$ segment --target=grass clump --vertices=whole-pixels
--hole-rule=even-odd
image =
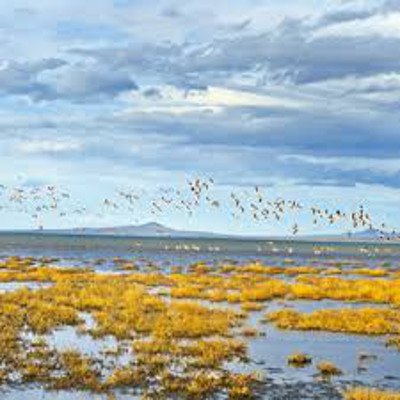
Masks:
[[[297,278],[296,282],[290,288],[290,293],[293,298],[315,300],[328,299],[345,301],[369,302],[374,303],[385,303],[395,305],[400,305],[400,279],[394,279],[390,280],[386,279],[345,279],[333,277],[302,276]]]
[[[300,367],[300,368],[305,366],[311,364],[312,360],[311,356],[308,355],[304,353],[297,352],[293,354],[292,354],[288,357],[287,361],[290,366],[296,367]]]
[[[321,361],[317,366],[317,368],[320,374],[324,377],[328,377],[340,375],[342,374],[342,372],[336,365],[331,362],[327,361]]]
[[[347,390],[344,394],[345,400],[400,400],[400,392],[391,391],[359,387],[358,387]]]
[[[389,337],[391,338],[387,339],[386,344],[387,347],[393,347],[400,351],[400,336],[395,336],[393,337]]]
[[[309,313],[303,313],[293,310],[284,309],[267,314],[265,320],[274,322],[279,329],[298,330],[320,330],[327,331],[373,335],[394,334],[400,333],[400,313],[398,310],[386,309],[363,308],[361,309],[343,309],[319,310]]]
[[[247,312],[247,311],[251,312],[255,311],[259,311],[263,310],[265,306],[264,305],[260,303],[251,302],[241,303],[241,308],[242,310]]]
[[[74,350],[69,350],[60,354],[61,375],[53,378],[50,384],[51,388],[55,390],[69,389],[73,388],[83,390],[89,390],[94,392],[98,392],[102,390],[102,386],[100,380],[100,372],[94,365],[93,361],[88,357],[83,356],[78,352]]]
[[[241,333],[242,336],[247,337],[249,338],[258,336],[258,331],[256,328],[249,326],[242,328]]]

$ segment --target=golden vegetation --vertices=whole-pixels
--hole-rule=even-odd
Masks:
[[[319,310],[309,313],[303,313],[292,310],[285,309],[270,313],[266,315],[266,320],[274,322],[280,329],[303,330],[319,330],[372,335],[393,334],[400,334],[400,313],[398,310],[386,309],[362,308],[360,309],[345,309]]]
[[[398,349],[400,352],[400,336],[395,336],[390,338],[386,341],[386,345],[389,347],[394,347]]]
[[[233,399],[252,398],[261,379],[256,373],[237,374],[227,368],[229,362],[248,362],[247,342],[262,333],[248,325],[247,316],[265,309],[271,300],[288,303],[294,299],[317,300],[322,299],[387,304],[386,308],[371,308],[322,310],[306,313],[285,309],[266,314],[266,320],[274,322],[281,329],[322,330],[363,334],[392,334],[387,344],[399,348],[400,326],[400,279],[392,272],[389,276],[384,269],[373,270],[361,268],[345,270],[337,267],[325,269],[312,266],[270,266],[254,263],[243,266],[230,264],[214,266],[198,262],[186,268],[174,267],[164,274],[155,264],[142,268],[132,260],[114,259],[116,268],[124,272],[120,274],[101,274],[88,269],[54,267],[49,264],[55,260],[11,257],[0,263],[0,282],[36,282],[49,284],[34,290],[24,288],[8,293],[0,293],[0,382],[12,382],[15,376],[20,376],[22,381],[38,383],[50,389],[75,389],[109,393],[120,387],[140,390],[143,394],[155,398],[174,396],[193,399],[209,397],[223,393]],[[99,356],[87,356],[75,350],[61,351],[49,347],[44,336],[64,326],[75,327],[77,332],[89,334],[94,340],[111,336],[117,341],[115,348],[103,351]],[[308,365],[312,360],[307,354],[297,353],[288,357],[288,364],[295,366]],[[331,376],[340,372],[332,363],[322,362],[317,367],[322,376]],[[117,359],[122,353],[130,359],[126,365],[118,365]],[[349,275],[352,270],[352,275],[364,275],[360,280],[349,276],[341,278],[330,275]],[[93,318],[93,324],[85,325],[85,314]]]
[[[20,374],[25,382],[38,382],[51,389],[74,389],[105,392],[124,386],[162,394],[175,393],[187,398],[201,398],[221,392],[227,392],[233,398],[250,398],[255,385],[260,382],[254,374],[236,374],[226,369],[224,365],[229,361],[247,362],[247,344],[232,338],[234,330],[242,325],[243,312],[203,305],[197,302],[182,299],[194,296],[197,288],[193,285],[185,288],[183,275],[164,276],[158,273],[139,274],[135,272],[119,275],[111,274],[96,274],[89,270],[64,269],[47,266],[38,266],[32,261],[13,259],[6,262],[0,278],[4,281],[19,281],[52,282],[50,286],[35,290],[21,289],[14,292],[0,294],[0,357],[3,366],[1,376],[4,381]],[[34,336],[50,333],[59,327],[80,325],[80,329],[96,338],[112,335],[120,342],[132,341],[132,358],[129,365],[106,369],[101,359],[88,357],[75,350],[61,352],[49,348],[43,336]],[[183,282],[180,290],[171,295],[171,301],[167,301],[147,288],[161,286],[174,287],[170,282]],[[84,327],[83,313],[90,314],[94,321],[93,326]],[[22,343],[20,338],[23,331],[29,331],[34,337]],[[207,285],[207,279],[199,275],[200,291]],[[104,357],[118,356],[119,351],[102,353]],[[207,270],[203,265],[194,268],[196,274]]]
[[[377,303],[384,303],[396,305],[400,305],[400,279],[344,279],[333,277],[302,276],[297,278],[297,282],[290,287],[291,294],[294,298],[303,299],[310,299],[315,300],[328,299],[346,301],[366,302]]]
[[[352,269],[346,272],[347,274],[356,275],[362,275],[372,277],[384,277],[389,276],[389,272],[387,269],[381,268],[373,268],[375,269],[369,268],[355,268],[357,269]]]
[[[241,309],[244,311],[260,311],[264,309],[264,305],[259,303],[253,302],[247,302],[241,304]]]
[[[323,377],[330,377],[336,375],[340,375],[343,373],[342,372],[336,365],[331,362],[327,361],[321,361],[317,366],[317,368],[320,373]]]
[[[302,353],[296,352],[298,353],[291,354],[288,358],[287,360],[289,365],[296,367],[303,367],[311,363],[312,359],[309,355]]]
[[[344,395],[346,400],[400,400],[400,392],[388,391],[373,389],[367,388],[363,388],[353,388],[346,391]]]

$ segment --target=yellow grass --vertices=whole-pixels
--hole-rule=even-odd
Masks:
[[[317,368],[321,375],[324,376],[328,377],[336,375],[340,375],[343,373],[342,372],[336,365],[331,362],[327,361],[321,361],[317,366]]]
[[[319,330],[372,335],[395,334],[400,333],[400,310],[363,308],[361,309],[345,309],[319,310],[309,313],[303,313],[292,310],[281,310],[267,314],[265,318],[268,321],[273,321],[280,329],[301,330]]]
[[[51,286],[33,291],[26,289],[0,294],[0,355],[3,365],[0,376],[0,382],[5,381],[15,374],[20,374],[24,382],[40,383],[51,389],[74,389],[104,392],[123,386],[140,388],[145,391],[149,388],[165,393],[177,389],[177,393],[187,398],[199,398],[225,391],[233,398],[246,398],[251,396],[256,381],[253,374],[237,375],[223,368],[226,361],[247,360],[247,348],[243,342],[231,338],[235,329],[242,325],[243,313],[231,310],[202,305],[195,301],[181,300],[196,293],[204,291],[212,277],[203,277],[196,274],[207,273],[205,265],[196,265],[186,278],[191,282],[188,287],[185,275],[175,274],[168,276],[157,273],[142,274],[135,271],[124,275],[108,275],[96,274],[89,270],[59,269],[48,266],[38,267],[29,260],[13,259],[6,262],[0,279],[4,281],[27,281],[52,282]],[[133,358],[128,367],[116,367],[105,376],[98,361],[73,350],[62,352],[49,349],[43,336],[34,336],[30,343],[22,346],[20,339],[21,332],[27,329],[32,333],[38,335],[49,333],[61,326],[78,326],[95,338],[113,335],[119,342],[132,341]],[[171,301],[150,293],[148,287],[171,287]],[[91,314],[96,324],[87,329],[81,316],[83,312]],[[171,373],[178,365],[183,371],[178,377]],[[108,357],[118,356],[119,350],[114,355],[111,351],[103,354]],[[194,275],[199,282],[195,284]]]
[[[335,277],[317,277],[303,276],[298,278],[296,283],[291,286],[291,293],[294,298],[318,300],[323,299],[330,299],[347,301],[371,302],[376,303],[386,303],[396,305],[400,305],[400,279],[389,280],[383,279],[356,279],[348,280]]]
[[[244,311],[260,311],[264,309],[264,305],[259,303],[250,302],[246,302],[241,304],[241,309]]]
[[[381,390],[366,388],[353,388],[346,391],[344,395],[346,400],[400,400],[400,392],[389,391]]]
[[[361,279],[347,279],[329,276],[327,270],[310,266],[292,266],[288,268],[253,263],[243,266],[229,264],[217,266],[197,263],[187,269],[172,266],[169,275],[151,265],[142,272],[138,270],[134,260],[115,259],[116,268],[125,270],[124,274],[98,274],[89,269],[57,268],[50,266],[53,260],[11,257],[0,264],[0,282],[46,282],[50,285],[37,290],[20,289],[14,292],[0,294],[0,384],[20,375],[22,382],[30,382],[54,389],[75,389],[109,393],[119,387],[135,388],[156,398],[179,396],[192,399],[216,396],[222,394],[234,399],[251,398],[260,379],[255,373],[235,374],[226,367],[228,362],[244,362],[248,360],[246,343],[258,335],[257,329],[247,326],[250,313],[263,310],[274,299],[288,304],[293,299],[317,300],[326,299],[387,304],[386,308],[378,309],[373,308],[325,310],[303,313],[286,309],[267,314],[265,318],[283,329],[318,330],[364,334],[393,334],[386,344],[399,347],[400,325],[400,279],[392,274],[387,276],[385,270],[354,269]],[[85,332],[95,339],[113,336],[117,343],[114,348],[104,352],[96,359],[72,350],[61,352],[49,347],[44,336],[64,326],[76,327],[77,332]],[[131,361],[125,366],[104,367],[103,363],[106,357],[115,359],[126,350]],[[305,365],[312,360],[306,355],[298,352],[287,359],[291,365]],[[328,376],[338,373],[332,364],[326,362],[317,365],[321,375]],[[85,326],[83,313],[90,315],[94,321],[93,326]],[[22,343],[21,335],[27,331],[33,337]]]
[[[303,353],[299,353],[299,352],[290,355],[287,360],[289,365],[296,367],[302,367],[311,363],[312,362],[312,358],[308,355]]]
[[[400,336],[393,336],[395,337],[391,337],[386,341],[386,345],[389,347],[392,347],[397,348],[400,352]]]

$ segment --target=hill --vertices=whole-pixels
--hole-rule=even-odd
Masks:
[[[67,234],[103,235],[105,235],[139,237],[175,237],[177,238],[194,237],[206,238],[227,237],[227,235],[221,235],[209,232],[178,230],[171,228],[155,222],[150,222],[144,224],[112,227],[96,228],[77,228],[57,231],[58,233]],[[49,232],[48,230],[43,232]]]

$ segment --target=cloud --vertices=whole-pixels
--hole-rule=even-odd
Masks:
[[[161,99],[162,97],[162,95],[159,89],[151,87],[149,88],[147,88],[142,91],[142,95],[146,98]]]
[[[82,142],[76,139],[43,139],[39,140],[35,139],[33,140],[29,140],[21,141],[14,146],[16,150],[21,153],[34,155],[37,154],[58,154],[67,153],[78,152],[82,151],[84,147]]]
[[[185,88],[205,88],[209,85],[220,86],[229,83],[246,74],[256,73],[265,84],[279,84],[292,83],[297,85],[352,76],[363,76],[400,71],[400,37],[374,35],[373,29],[368,36],[355,34],[346,36],[346,30],[340,34],[323,34],[324,30],[334,30],[337,24],[320,29],[307,22],[292,19],[283,21],[275,30],[262,33],[237,35],[199,44],[194,43],[174,44],[137,44],[124,47],[110,47],[86,49],[73,49],[71,53],[93,58],[102,65],[107,65],[111,68],[126,69],[147,76],[156,76],[166,83]],[[386,17],[377,17],[386,22],[379,28],[389,32],[387,24],[392,25],[394,30],[398,31],[397,16],[393,15]],[[371,19],[367,19],[346,22],[343,24],[369,24]]]
[[[315,37],[327,37],[331,36],[340,37],[366,37],[370,38],[375,36],[391,38],[400,38],[400,12],[393,12],[395,13],[372,15],[366,18],[360,19],[357,18],[339,22],[322,28],[313,33]]]
[[[400,9],[400,4],[399,0],[385,0],[381,8],[382,12],[399,11]]]
[[[320,110],[310,110],[306,101],[303,106],[294,102],[297,107],[290,107],[290,102],[286,103],[284,99],[277,98],[276,102],[268,96],[255,96],[258,102],[263,99],[264,103],[256,104],[251,96],[236,97],[235,102],[221,101],[206,93],[191,101],[190,97],[186,103],[185,98],[181,98],[179,103],[176,96],[170,105],[166,99],[164,103],[156,104],[154,113],[150,105],[146,113],[142,113],[137,104],[116,116],[111,122],[116,126],[122,125],[131,130],[136,127],[142,131],[155,131],[168,135],[172,132],[186,135],[194,143],[216,143],[223,144],[261,146],[269,145],[278,148],[289,147],[308,152],[320,151],[324,153],[339,151],[362,151],[363,147],[358,143],[363,136],[372,139],[375,134],[374,130],[379,126],[381,138],[393,136],[391,130],[378,125],[380,120],[375,121],[370,117],[363,122],[359,122],[360,115],[352,115],[339,109],[341,121],[335,112],[324,109]],[[218,107],[218,112],[199,113],[206,108]],[[164,108],[164,113],[159,112],[161,104]],[[345,147],[351,145],[353,140],[355,144],[352,148]],[[187,112],[178,113],[180,108]],[[235,91],[227,92],[236,95]],[[348,131],[352,131],[352,135],[348,135]]]
[[[182,174],[198,170],[216,173],[222,182],[253,182],[351,186],[361,183],[399,187],[399,173],[395,166],[400,146],[399,122],[395,112],[399,108],[400,43],[396,2],[340,2],[339,6],[325,2],[316,9],[302,2],[288,8],[277,1],[263,7],[257,2],[222,3],[214,4],[207,1],[200,7],[178,2],[164,2],[156,7],[150,2],[120,1],[116,4],[103,0],[99,2],[100,14],[87,5],[78,16],[79,2],[44,3],[34,7],[35,23],[43,23],[46,29],[28,45],[25,41],[14,60],[4,63],[0,73],[2,113],[0,138],[3,150],[12,148],[28,162],[51,161],[79,170],[83,163],[92,167],[91,174],[113,171],[151,170],[154,175],[167,171]],[[25,56],[31,45],[44,57],[38,60]],[[21,96],[34,100],[28,106],[20,100]],[[21,138],[7,146],[16,131]]]
[[[289,110],[287,111],[303,108],[306,103],[298,100],[240,90],[236,90],[219,87],[210,86],[205,90],[182,90],[169,86],[165,86],[157,89],[151,88],[143,92],[143,96],[150,101],[143,101],[142,93],[133,93],[131,97],[133,104],[132,110],[125,113],[166,113],[178,115],[190,113],[218,113],[229,107],[237,108],[262,108],[272,110],[276,109]]]
[[[167,18],[171,18],[174,19],[179,18],[184,16],[177,8],[169,6],[170,7],[166,7],[161,11],[160,15]]]
[[[188,56],[183,65],[186,72],[205,73],[217,74],[218,72],[233,73],[259,68],[269,75],[272,82],[276,82],[288,80],[297,84],[301,84],[350,76],[366,76],[377,73],[400,71],[400,39],[387,39],[380,37],[317,37],[311,38],[307,31],[297,24],[290,23],[286,28],[281,30],[280,34],[264,34],[253,36],[245,36],[231,40],[226,40],[214,43],[207,49],[194,51]]]
[[[80,101],[85,101],[107,99],[115,97],[124,92],[138,89],[138,86],[132,78],[130,73],[125,71],[113,71],[96,65],[87,67],[73,66],[70,67],[59,76],[54,85],[54,89],[57,97]]]
[[[44,72],[56,70],[67,64],[64,60],[53,58],[49,58],[33,62],[28,62],[4,61],[0,67],[0,92],[4,95],[18,95],[29,96],[37,100],[48,98],[53,96],[53,91],[50,85],[41,82],[40,77]]]
[[[139,137],[117,136],[114,141],[110,139],[97,142],[90,140],[79,150],[67,150],[67,146],[57,145],[56,150],[65,155],[63,162],[72,165],[79,165],[78,161],[83,157],[88,172],[100,168],[136,172],[144,170],[171,172],[177,175],[208,174],[218,177],[219,184],[239,185],[254,182],[266,185],[283,184],[317,186],[325,185],[354,187],[359,184],[374,185],[383,185],[394,188],[400,188],[400,171],[398,159],[382,160],[378,158],[354,157],[315,156],[291,153],[289,149],[277,152],[275,147],[209,143],[194,143],[183,136],[179,138],[168,138],[162,135],[147,134]],[[29,146],[29,152],[53,154],[48,151],[55,151],[55,144]]]
[[[163,73],[170,65],[171,59],[179,56],[182,52],[184,46],[169,43],[163,44],[156,44],[139,42],[125,46],[112,46],[92,48],[72,48],[68,51],[71,54],[93,59],[97,61],[99,65],[111,67],[117,69],[130,69],[133,71],[139,71],[144,72],[149,69],[149,71]]]
[[[111,70],[100,65],[92,64],[83,65],[73,64],[63,60],[54,58],[50,58],[37,61],[24,63],[13,61],[5,61],[0,67],[0,93],[4,96],[21,96],[28,97],[35,101],[41,101],[61,99],[80,102],[98,100],[115,97],[124,92],[138,89],[137,83],[133,80],[129,71]]]
[[[318,21],[317,26],[327,26],[346,22],[363,20],[375,15],[377,10],[375,9],[338,9],[340,10],[335,10],[327,13],[322,16]]]

